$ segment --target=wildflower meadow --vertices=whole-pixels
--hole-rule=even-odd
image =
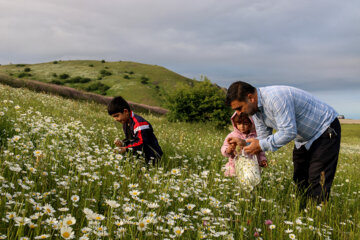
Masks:
[[[223,176],[223,167],[228,160],[220,154],[220,148],[229,130],[218,130],[211,124],[170,122],[164,117],[141,113],[152,125],[165,154],[158,167],[149,166],[130,155],[121,155],[114,153],[114,138],[124,138],[121,125],[116,123],[107,114],[105,105],[71,100],[21,89],[16,89],[0,85],[0,239],[213,239],[360,239],[360,178],[360,125],[342,125],[343,137],[338,167],[331,193],[330,202],[318,205],[309,203],[306,208],[302,208],[292,180],[292,144],[288,145],[273,153],[267,153],[269,168],[263,169],[261,183],[250,193],[241,189],[236,179]]]

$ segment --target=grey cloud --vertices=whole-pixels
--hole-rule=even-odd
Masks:
[[[229,0],[223,1],[209,0],[189,1],[145,0],[123,1],[110,0],[104,1],[72,1],[68,0],[58,1],[35,0],[31,1],[7,0],[0,3],[1,15],[0,28],[2,36],[0,40],[0,63],[17,62],[33,63],[58,59],[88,59],[127,60],[162,65],[191,78],[205,75],[218,84],[227,87],[234,80],[241,79],[261,85],[278,84],[291,84],[307,89],[360,88],[360,66],[360,32],[355,23],[359,22],[360,15],[356,12],[360,5],[356,0],[346,2],[325,0],[311,1],[261,0],[247,1]]]

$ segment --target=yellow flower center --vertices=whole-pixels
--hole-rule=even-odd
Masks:
[[[177,235],[180,235],[181,234],[181,230],[177,230],[175,231]]]
[[[72,223],[71,219],[70,221],[69,219],[66,223],[68,224],[66,225],[71,225]]]
[[[70,237],[70,233],[69,232],[65,232],[61,235],[65,238],[69,238]]]

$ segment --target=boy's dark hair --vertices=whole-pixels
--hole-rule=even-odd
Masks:
[[[256,89],[256,88],[246,82],[238,81],[231,84],[227,91],[226,100],[226,105],[230,106],[231,102],[235,100],[241,101],[242,102],[246,101],[247,95],[250,93],[254,93]]]
[[[127,101],[123,98],[120,96],[116,97],[114,97],[108,105],[108,114],[111,115],[115,114],[116,113],[123,113],[125,108],[126,109],[129,111],[131,110],[129,105]]]

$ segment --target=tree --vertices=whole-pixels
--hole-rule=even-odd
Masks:
[[[201,121],[208,121],[213,122],[220,127],[225,126],[228,124],[231,114],[230,108],[225,105],[225,91],[212,83],[205,76],[203,80],[191,87],[182,88],[171,95],[167,97],[167,108],[169,109],[169,113],[167,114],[169,121],[184,121],[188,122]]]

